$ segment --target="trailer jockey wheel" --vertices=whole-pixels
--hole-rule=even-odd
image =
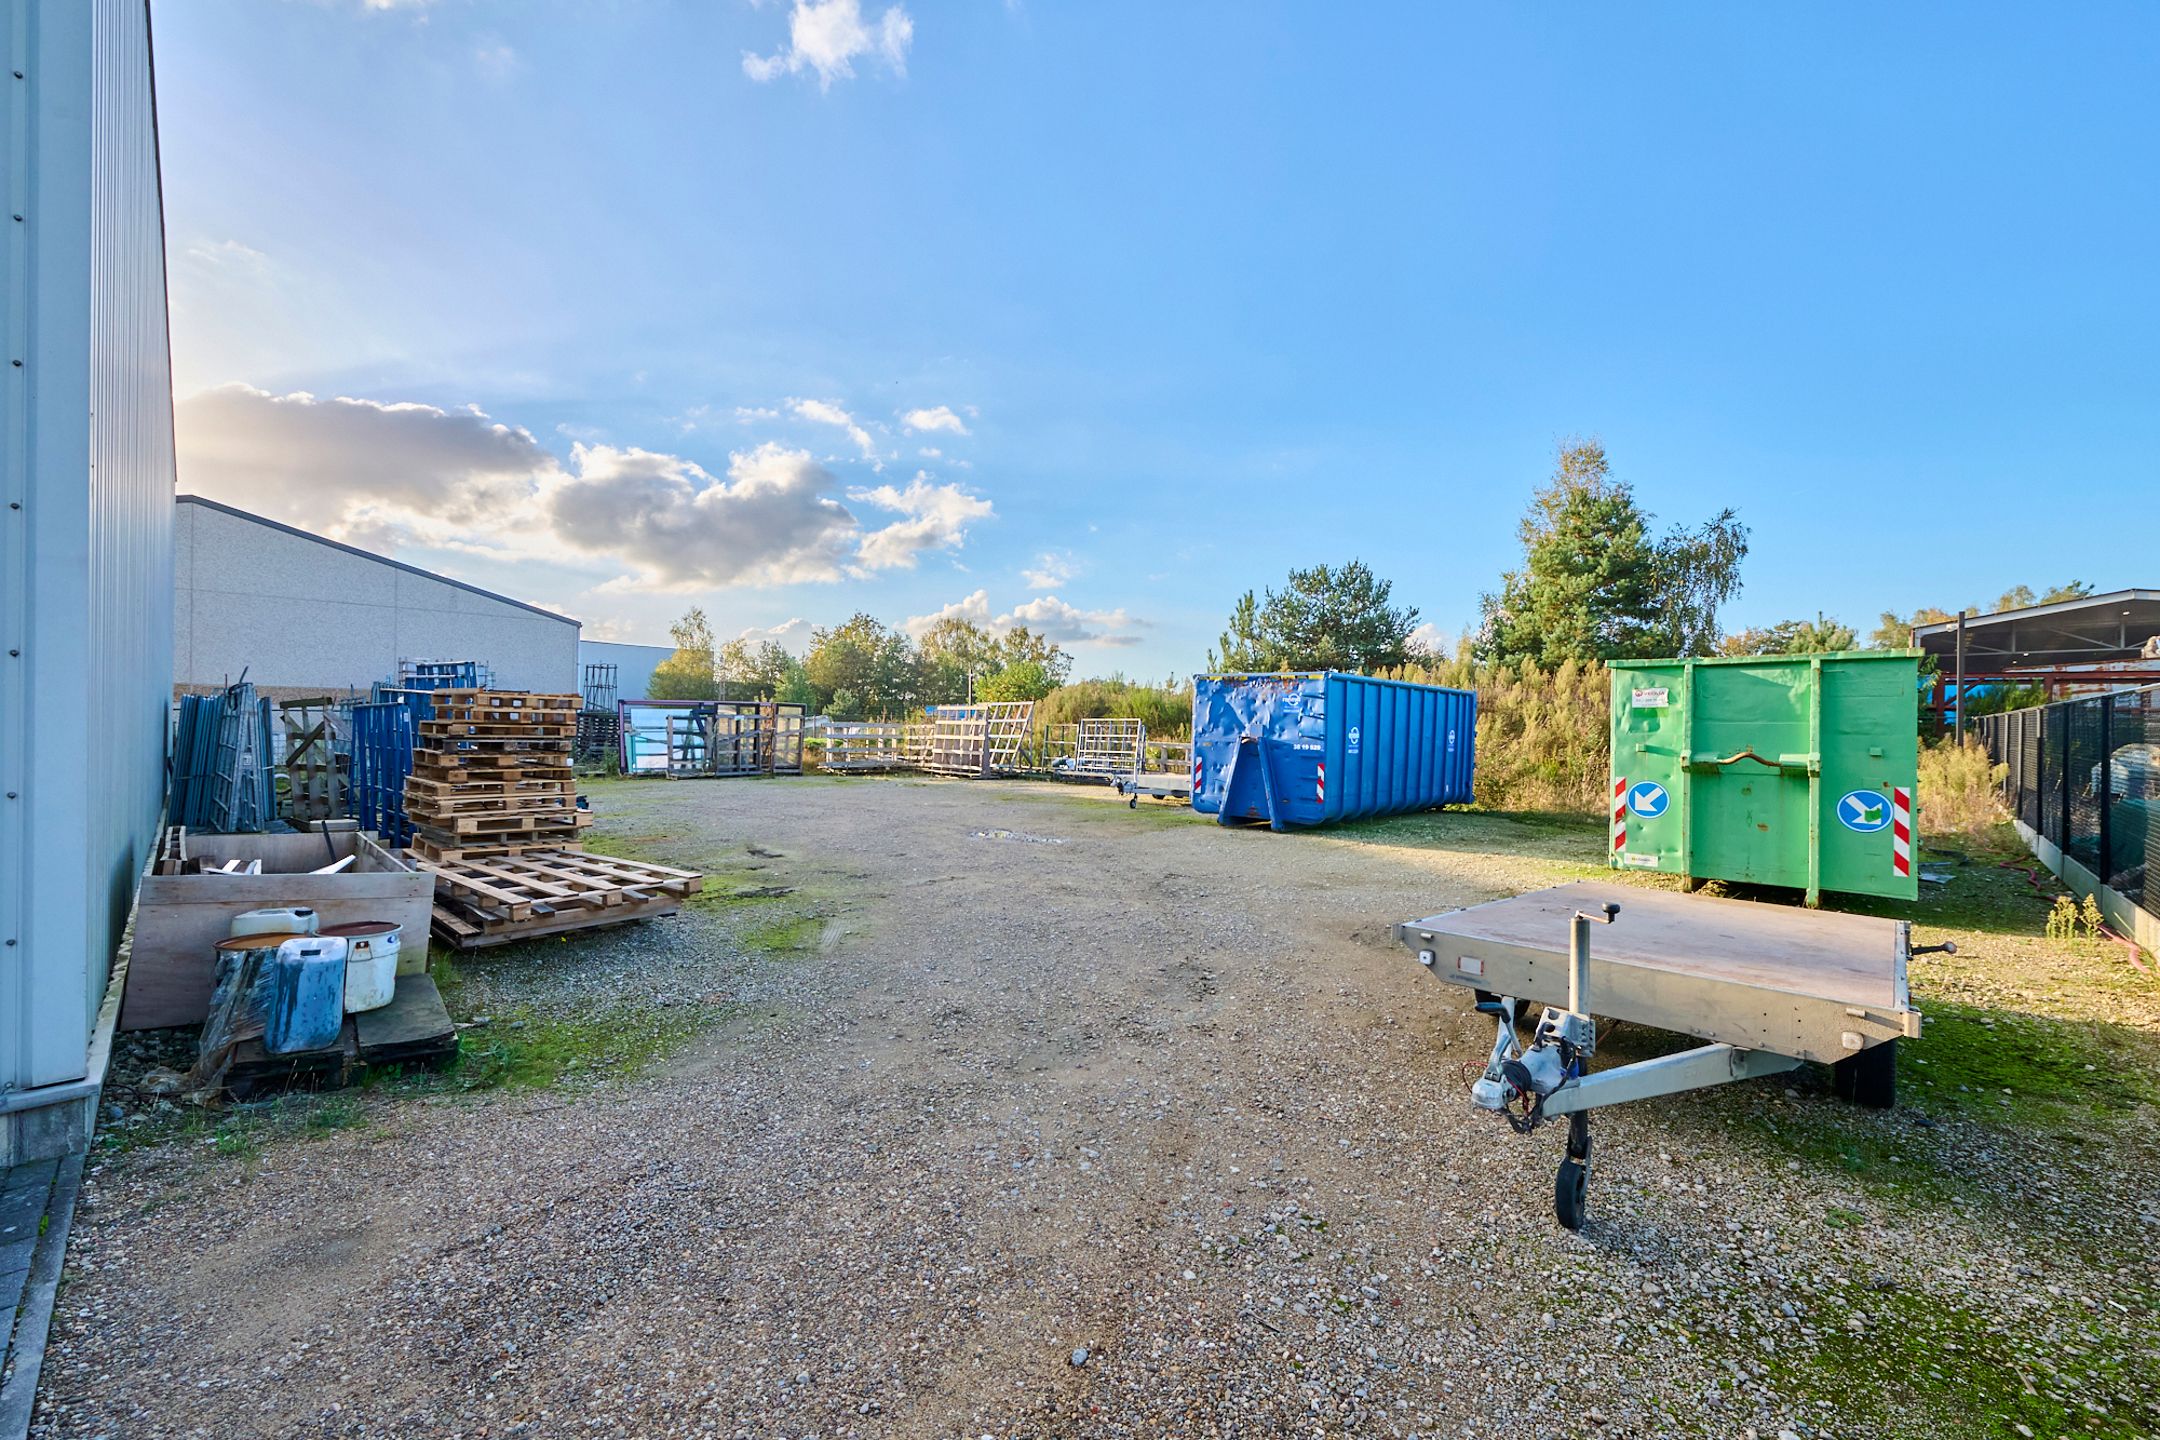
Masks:
[[[1887,1041],[1865,1048],[1831,1065],[1835,1090],[1840,1098],[1871,1108],[1888,1109],[1894,1105],[1896,1076],[1895,1041]]]
[[[1569,1117],[1567,1152],[1556,1177],[1555,1196],[1556,1217],[1562,1226],[1571,1231],[1579,1231],[1587,1219],[1587,1191],[1591,1145],[1587,1112],[1576,1112]]]

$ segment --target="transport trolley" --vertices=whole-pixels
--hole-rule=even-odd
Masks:
[[[1910,1003],[1906,968],[1911,954],[1955,950],[1952,944],[1912,950],[1909,922],[1581,881],[1398,924],[1395,936],[1432,975],[1474,991],[1478,1011],[1495,1017],[1497,1034],[1484,1075],[1473,1085],[1472,1100],[1526,1135],[1547,1121],[1568,1120],[1568,1142],[1555,1185],[1556,1217],[1571,1231],[1585,1222],[1591,1148],[1589,1112],[1600,1107],[1789,1071],[1808,1061],[1829,1064],[1840,1096],[1881,1109],[1894,1103],[1894,1041],[1920,1034],[1921,1015]],[[1603,1070],[1588,1069],[1597,1045],[1594,1014],[1693,1036],[1707,1042],[1695,1048]],[[1527,1045],[1518,1034],[1516,1020],[1534,1005],[1544,1007]]]

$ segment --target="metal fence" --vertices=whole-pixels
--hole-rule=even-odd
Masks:
[[[2075,699],[1977,719],[1977,734],[1994,761],[2008,766],[2002,799],[2012,814],[2131,903],[2160,916],[2160,890],[2146,890],[2146,856],[2160,841],[2160,686]]]

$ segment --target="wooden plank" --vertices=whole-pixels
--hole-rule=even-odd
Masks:
[[[468,937],[438,932],[447,944],[461,952],[633,921],[678,914],[680,904],[672,897],[657,897],[648,905],[611,907],[598,910],[566,910],[553,916],[513,925],[483,925],[477,934]]]
[[[353,1016],[358,1053],[363,1063],[378,1064],[437,1058],[455,1053],[458,1047],[457,1032],[433,978],[424,974],[400,977],[390,1004]]]

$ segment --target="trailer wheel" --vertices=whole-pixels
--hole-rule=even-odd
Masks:
[[[1570,1158],[1563,1161],[1557,1173],[1555,1192],[1555,1209],[1558,1222],[1569,1231],[1580,1231],[1586,1221],[1588,1169],[1583,1162]]]
[[[1866,1048],[1832,1064],[1834,1087],[1839,1098],[1873,1109],[1888,1109],[1894,1105],[1896,1076],[1895,1041],[1886,1041]]]
[[[1137,810],[1137,793],[1128,797],[1128,808]]]

